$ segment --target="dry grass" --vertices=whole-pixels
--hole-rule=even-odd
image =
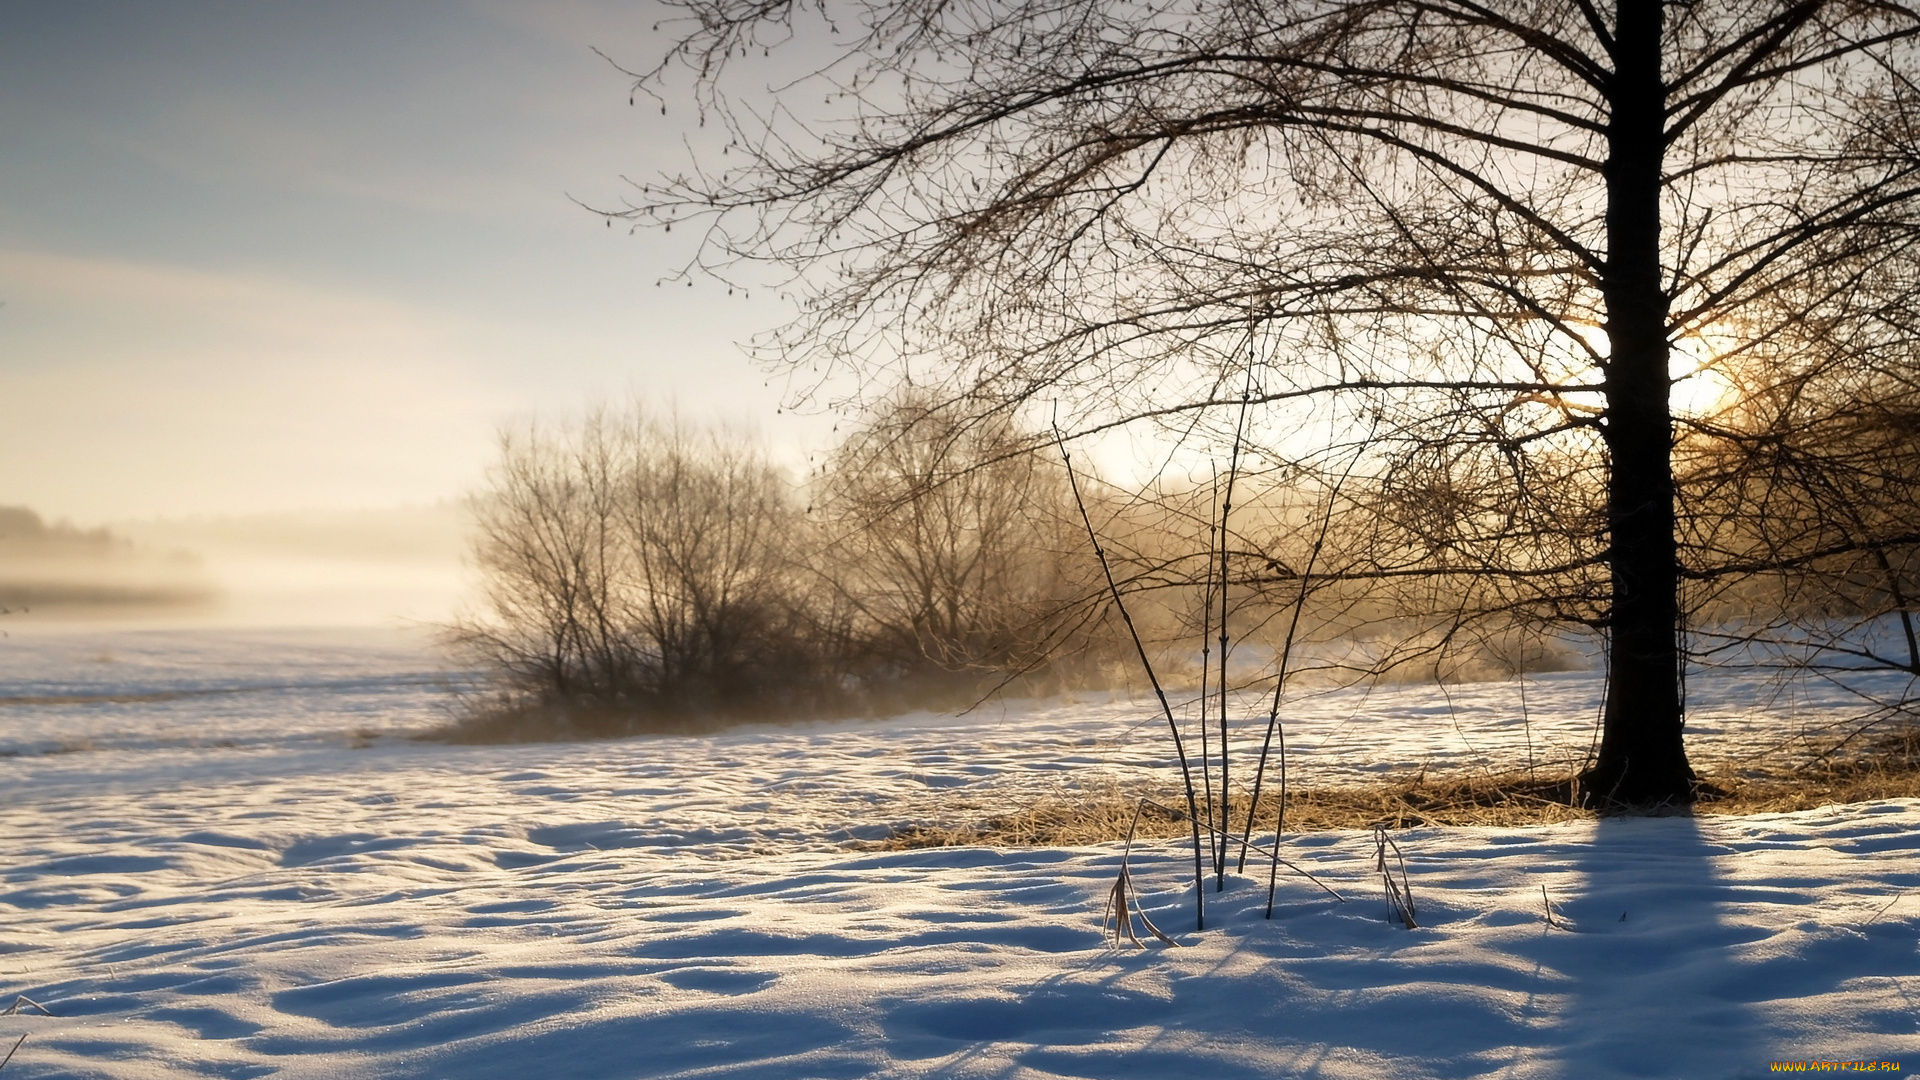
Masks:
[[[1418,779],[1361,786],[1347,786],[1289,791],[1287,825],[1289,832],[1431,825],[1524,825],[1592,816],[1552,797],[1555,782],[1493,777],[1446,781]],[[1152,800],[1142,811],[1135,834],[1139,838],[1189,837],[1192,829],[1184,815],[1169,809],[1184,807],[1184,794],[1176,787],[1125,794],[1107,789],[1076,797],[1052,797],[1018,809],[947,825],[908,826],[871,845],[884,850],[966,845],[1006,846],[1069,846],[1125,839],[1139,795]],[[1261,825],[1271,832],[1275,803],[1271,796],[1262,796]],[[1248,800],[1236,796],[1233,809],[1236,832],[1244,823]]]
[[[1779,770],[1749,769],[1736,776],[1714,778],[1721,791],[1700,805],[1702,812],[1720,814],[1746,814],[1784,812],[1811,809],[1821,806],[1920,796],[1920,727],[1904,727],[1868,738],[1842,739],[1798,768]]]
[[[1367,785],[1296,789],[1289,793],[1286,826],[1289,832],[1430,826],[1529,826],[1595,818],[1597,812],[1575,806],[1577,788],[1571,777],[1520,773],[1433,778],[1416,776]],[[1698,788],[1698,801],[1683,813],[1741,815],[1810,809],[1828,805],[1920,796],[1920,729],[1903,731],[1825,754],[1798,768],[1745,768],[1735,773],[1709,773]],[[1145,791],[1097,790],[1076,796],[1054,796],[1014,810],[941,825],[914,825],[865,846],[889,850],[966,845],[1007,847],[1080,845],[1125,839],[1141,795],[1151,800],[1140,815],[1135,837],[1189,837],[1191,826],[1174,808],[1184,807],[1184,794],[1176,786]],[[1261,827],[1271,833],[1275,803],[1269,795],[1262,798]],[[1235,831],[1243,828],[1247,801],[1237,797],[1234,808]]]

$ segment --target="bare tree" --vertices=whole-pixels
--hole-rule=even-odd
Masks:
[[[632,546],[632,616],[639,639],[649,644],[659,695],[687,705],[768,691],[783,680],[806,677],[780,651],[795,638],[791,609],[796,601],[788,543],[798,522],[787,485],[758,448],[740,435],[716,429],[695,430],[678,418],[637,425],[622,480],[621,521]]]
[[[636,409],[625,414],[595,413],[577,427],[556,432],[532,428],[503,434],[500,459],[476,505],[479,529],[474,548],[488,611],[451,629],[453,641],[499,673],[517,704],[558,708],[590,727],[618,732],[639,724],[706,718],[803,702],[816,691],[829,663],[808,621],[789,544],[801,520],[784,479],[746,437],[719,429],[699,429],[676,418],[659,421]]]
[[[1682,741],[1681,577],[1723,569],[1683,566],[1677,537],[1710,531],[1675,514],[1719,513],[1711,501],[1676,500],[1674,363],[1709,367],[1783,331],[1780,291],[1810,275],[1835,284],[1911,258],[1920,188],[1914,6],[1869,0],[1570,0],[1220,0],[1172,5],[1108,2],[680,0],[687,21],[665,60],[636,76],[636,90],[673,99],[688,79],[702,119],[725,132],[725,149],[694,172],[645,187],[620,215],[640,224],[706,219],[698,270],[747,279],[755,261],[800,269],[801,317],[770,345],[787,362],[901,370],[988,414],[1055,400],[1079,437],[1123,423],[1176,430],[1247,395],[1272,456],[1325,476],[1328,452],[1301,432],[1372,430],[1348,485],[1417,511],[1383,525],[1384,561],[1353,574],[1475,583],[1537,614],[1604,627],[1610,655],[1603,741],[1585,787],[1597,799],[1643,804],[1690,799],[1693,777]],[[810,69],[767,99],[759,75],[776,45]]]
[[[1045,661],[1075,628],[1085,584],[1074,581],[1084,545],[1069,529],[1065,482],[1054,464],[1022,452],[1027,440],[1003,419],[977,424],[955,410],[936,409],[920,396],[908,392],[882,404],[834,451],[822,474],[814,505],[821,550],[814,565],[858,618],[859,632],[877,659],[903,673],[1018,672]]]
[[[625,641],[625,615],[614,607],[623,560],[614,478],[622,456],[619,435],[598,415],[573,434],[558,437],[535,428],[501,433],[499,459],[490,476],[487,492],[476,500],[475,560],[482,576],[487,617],[460,624],[449,631],[456,644],[503,672],[515,688],[551,698],[609,704],[630,693],[638,661]]]

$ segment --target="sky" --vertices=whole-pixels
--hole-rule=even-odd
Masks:
[[[779,378],[751,365],[736,343],[783,320],[775,297],[731,295],[708,282],[660,284],[690,256],[685,236],[614,229],[579,204],[616,205],[628,186],[685,163],[689,112],[628,105],[628,81],[594,50],[643,66],[665,46],[646,3],[447,0],[407,3],[184,0],[86,3],[0,0],[0,424],[0,502],[79,522],[421,504],[463,496],[481,483],[499,428],[536,416],[550,420],[630,397],[759,428],[779,456],[794,464],[826,441],[830,418],[785,410]]]

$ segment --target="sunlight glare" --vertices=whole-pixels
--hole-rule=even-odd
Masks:
[[[1738,389],[1723,369],[1722,359],[1732,348],[1731,336],[1708,326],[1702,330],[1688,333],[1674,342],[1669,355],[1670,409],[1676,418],[1706,418],[1723,410],[1733,403]]]

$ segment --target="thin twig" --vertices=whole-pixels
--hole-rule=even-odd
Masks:
[[[1208,552],[1204,564],[1201,631],[1202,659],[1198,700],[1201,768],[1206,823],[1211,828],[1215,823],[1215,806],[1211,775],[1211,758],[1209,722],[1210,683],[1212,651],[1212,611],[1214,583],[1212,572],[1216,550],[1216,519],[1220,498],[1217,461],[1212,463],[1211,502],[1207,519],[1208,537]],[[1210,832],[1210,853],[1217,865],[1222,857],[1222,848],[1217,835]],[[1218,540],[1223,547],[1225,540],[1222,534]]]
[[[1904,895],[1903,891],[1896,894],[1863,925],[1870,925],[1877,920],[1889,910]]]
[[[1284,729],[1277,718],[1279,696],[1276,690],[1275,704],[1269,719],[1269,743],[1276,733],[1278,737],[1280,786],[1274,843],[1270,866],[1265,917],[1271,920],[1277,889],[1277,869],[1283,860],[1279,854],[1284,833],[1288,794],[1287,756]],[[1248,813],[1248,830],[1243,839],[1240,866],[1244,867],[1256,808],[1258,803],[1260,779],[1264,772],[1268,749],[1263,745],[1254,791]],[[1280,684],[1284,685],[1285,654],[1283,653]],[[1286,652],[1291,650],[1291,630]]]
[[[1563,921],[1556,919],[1556,914],[1545,885],[1541,884],[1541,888],[1546,928],[1552,929],[1571,930]]]
[[[1251,357],[1254,330],[1249,323],[1249,360],[1246,386],[1241,396],[1224,495],[1220,511],[1219,585],[1220,615],[1218,631],[1219,655],[1219,685],[1221,786],[1220,825],[1224,833],[1231,833],[1229,748],[1228,743],[1229,565],[1229,524],[1253,376]],[[1226,865],[1226,846],[1216,843],[1216,891],[1223,890]],[[1249,812],[1249,828],[1251,824],[1251,806]],[[1203,701],[1203,726],[1205,710]]]
[[[1277,732],[1280,741],[1281,792],[1273,855],[1277,861],[1283,833],[1286,804],[1286,763],[1284,734],[1278,717],[1292,652],[1311,582],[1329,530],[1335,500],[1359,458],[1356,453],[1328,493],[1327,506],[1307,562],[1300,576],[1300,588],[1283,645],[1269,715],[1268,726],[1256,767],[1256,772],[1243,839],[1250,840],[1270,752]],[[1274,875],[1270,872],[1267,915],[1270,919],[1275,888]],[[1240,867],[1244,869],[1246,849],[1243,843]]]
[[[13,1046],[8,1052],[5,1058],[0,1060],[0,1069],[4,1069],[14,1055],[27,1038],[27,1034],[23,1033]]]

